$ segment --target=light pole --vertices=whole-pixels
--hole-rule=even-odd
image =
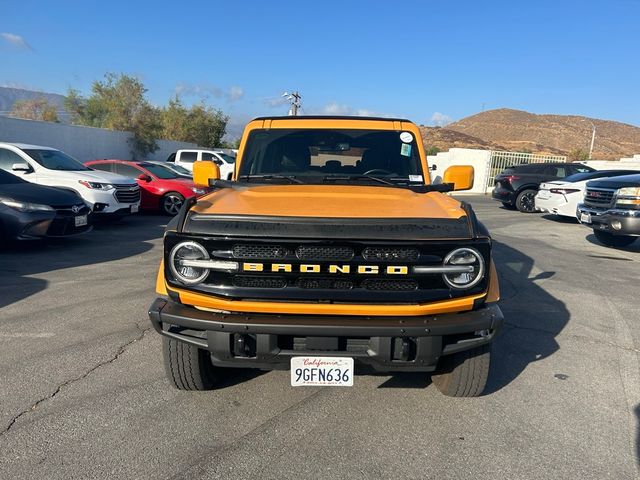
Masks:
[[[594,146],[595,139],[596,129],[595,125],[591,122],[590,121],[592,128],[592,135],[589,153],[589,159],[592,159],[592,154]]]
[[[301,109],[301,95],[297,91],[290,94],[288,92],[284,92],[282,96],[286,98],[291,103],[291,107],[289,111],[289,116],[297,116],[299,107]]]

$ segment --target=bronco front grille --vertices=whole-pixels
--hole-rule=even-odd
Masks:
[[[232,250],[234,258],[245,259],[262,259],[266,260],[277,259],[284,259],[288,253],[287,249],[279,245],[248,244],[240,244],[238,245],[234,245]]]
[[[324,246],[313,245],[309,246],[299,246],[296,250],[297,259],[311,261],[350,261],[354,256],[354,252],[353,248],[347,247]]]
[[[485,238],[462,240],[436,240],[427,242],[357,241],[342,240],[332,241],[293,239],[279,239],[275,242],[267,240],[262,242],[252,239],[235,239],[168,232],[165,236],[165,275],[169,284],[175,287],[231,299],[256,301],[385,304],[412,304],[443,300],[481,293],[487,286],[487,276],[470,290],[454,290],[447,285],[440,273],[415,273],[413,266],[441,267],[445,257],[456,248],[472,246],[482,254],[486,265],[490,265],[490,240]],[[174,245],[187,239],[201,244],[208,252],[212,261],[221,260],[237,266],[237,270],[211,270],[203,282],[193,286],[185,285],[173,280],[173,275],[169,267],[169,255]]]
[[[587,206],[605,208],[611,207],[613,205],[613,201],[615,190],[611,189],[597,188],[590,188],[588,187],[585,194],[584,203]]]

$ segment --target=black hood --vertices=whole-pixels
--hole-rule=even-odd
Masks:
[[[586,187],[605,188],[616,189],[620,188],[629,187],[640,187],[640,173],[635,175],[628,175],[615,177],[607,179],[589,181]]]
[[[76,193],[52,187],[42,186],[27,182],[21,183],[0,184],[0,197],[8,197],[17,201],[42,204],[54,207],[66,207],[79,204],[84,203],[81,197]]]

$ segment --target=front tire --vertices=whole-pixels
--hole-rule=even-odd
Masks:
[[[491,344],[487,344],[479,347],[445,356],[441,359],[440,369],[438,373],[432,375],[432,381],[441,393],[447,396],[456,397],[476,397],[482,394],[487,382],[489,372],[491,352]]]
[[[614,235],[608,232],[594,229],[593,231],[598,241],[606,246],[611,247],[617,247],[615,248],[630,246],[637,238],[633,236],[621,235]]]
[[[180,390],[201,391],[213,389],[220,378],[220,372],[212,363],[208,352],[193,345],[178,341],[167,337],[163,337],[163,356],[166,375],[170,383],[176,388]]]
[[[536,211],[535,204],[535,197],[538,191],[531,189],[526,189],[519,193],[516,200],[516,206],[519,211],[525,213],[532,213]]]
[[[162,197],[161,202],[161,209],[164,214],[171,216],[177,215],[181,208],[184,202],[184,197],[180,194],[176,192],[168,192]]]

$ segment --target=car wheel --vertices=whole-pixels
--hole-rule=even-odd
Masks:
[[[489,372],[491,352],[491,344],[487,344],[479,347],[450,355],[444,356],[441,361],[439,372],[432,375],[432,381],[441,393],[447,396],[456,397],[475,397],[481,395],[486,385]]]
[[[513,210],[516,208],[510,203],[506,202],[502,202],[503,207],[509,210]]]
[[[535,197],[538,191],[531,189],[526,189],[519,193],[516,200],[516,206],[519,211],[525,213],[532,213],[536,211],[535,204]]]
[[[163,337],[163,356],[166,375],[170,383],[177,389],[182,390],[200,391],[213,389],[221,377],[221,370],[212,364],[209,352],[193,345],[178,341],[167,337]]]
[[[161,209],[166,215],[175,216],[180,210],[184,202],[184,197],[180,194],[176,192],[169,192],[162,197],[161,204]]]
[[[599,242],[607,246],[612,247],[625,247],[631,245],[638,237],[623,235],[614,235],[608,232],[594,229],[594,234]]]

